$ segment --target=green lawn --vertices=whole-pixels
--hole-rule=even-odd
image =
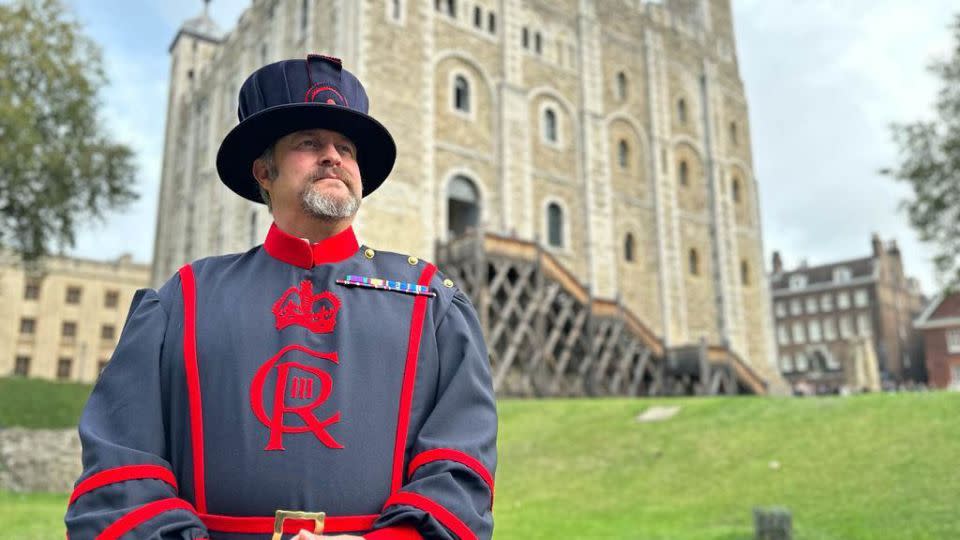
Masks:
[[[68,496],[64,494],[35,494],[23,495],[0,491],[0,540],[63,540],[64,536],[63,516]]]
[[[960,539],[960,529],[955,496],[960,490],[957,456],[960,452],[960,394],[934,393],[805,399],[717,398],[672,400],[508,401],[501,405],[500,465],[496,514],[498,538],[751,539],[753,506],[784,505],[793,511],[795,539]],[[669,421],[641,425],[633,419],[638,412],[653,404],[682,405],[681,413]],[[781,463],[779,469],[770,468],[771,460]]]
[[[795,539],[960,539],[960,528],[955,499],[960,487],[957,459],[960,454],[960,394],[934,393],[805,399],[739,398],[502,401],[495,517],[497,539],[579,538],[751,540],[753,506],[783,505],[793,510]],[[19,496],[0,493],[0,538],[62,538],[61,518],[66,495]],[[678,416],[660,423],[640,424],[633,417],[651,405],[681,405]],[[24,529],[42,523],[42,529]]]

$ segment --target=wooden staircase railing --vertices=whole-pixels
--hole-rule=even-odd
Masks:
[[[499,394],[524,396],[661,395],[705,393],[765,392],[765,383],[753,370],[731,351],[717,346],[704,348],[700,369],[689,373],[672,369],[669,360],[676,355],[636,314],[619,302],[593,298],[588,288],[550,253],[534,242],[474,230],[436,247],[437,264],[471,299],[477,308],[488,346],[495,388]]]

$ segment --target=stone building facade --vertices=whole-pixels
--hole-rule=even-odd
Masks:
[[[99,261],[62,257],[50,257],[35,267],[25,268],[18,257],[8,253],[0,256],[0,376],[21,376],[87,382],[93,382],[111,357],[127,315],[134,293],[148,285],[150,269],[148,265],[134,263],[128,255],[113,261]]]
[[[217,179],[214,163],[219,141],[236,124],[237,92],[245,77],[260,65],[317,51],[338,56],[363,81],[370,96],[371,113],[391,130],[398,142],[398,159],[390,180],[366,201],[355,229],[367,244],[431,258],[437,244],[470,227],[542,243],[597,298],[618,299],[664,340],[668,347],[700,342],[728,346],[764,376],[776,377],[770,297],[764,270],[756,179],[753,172],[747,105],[737,62],[731,5],[725,0],[254,0],[231,31],[222,34],[204,14],[186,22],[172,43],[167,126],[152,282],[161,284],[184,262],[206,255],[245,250],[261,241],[271,221],[266,209],[235,197]]]
[[[835,391],[850,381],[859,341],[865,337],[872,348],[881,379],[889,384],[924,380],[925,374],[922,346],[919,335],[913,331],[912,322],[924,305],[917,280],[905,276],[899,249],[894,241],[885,245],[878,236],[873,235],[871,256],[817,266],[801,266],[792,270],[784,270],[779,252],[774,253],[771,283],[780,365],[784,377],[794,386],[803,383],[826,392]]]

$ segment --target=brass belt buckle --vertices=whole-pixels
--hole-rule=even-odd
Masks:
[[[277,510],[275,514],[274,530],[272,540],[281,540],[283,533],[283,529],[284,521],[288,519],[307,520],[314,520],[314,534],[322,534],[324,528],[325,512],[309,512],[297,511]]]

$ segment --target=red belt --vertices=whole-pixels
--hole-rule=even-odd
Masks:
[[[243,517],[208,514],[199,514],[200,518],[209,530],[221,532],[253,534],[269,534],[274,532],[275,517]],[[360,515],[358,516],[333,516],[325,517],[323,531],[325,533],[337,533],[367,531],[371,529],[379,515]],[[286,519],[283,523],[283,534],[297,534],[301,529],[314,530],[314,520],[294,519]]]

